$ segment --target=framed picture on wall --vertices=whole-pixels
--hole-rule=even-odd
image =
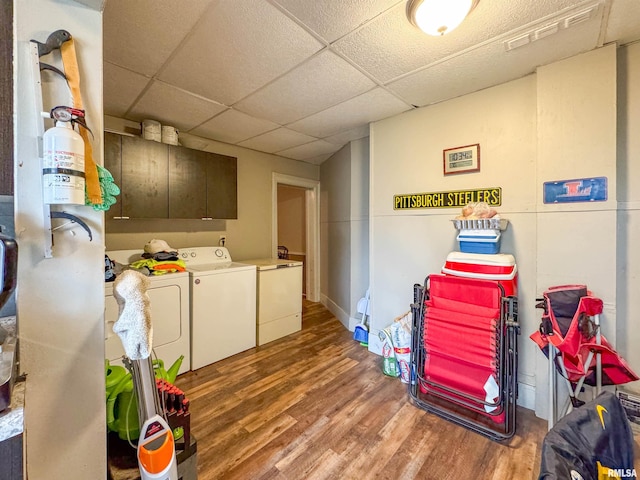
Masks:
[[[473,172],[480,171],[480,144],[474,144],[455,148],[443,150],[444,175]]]

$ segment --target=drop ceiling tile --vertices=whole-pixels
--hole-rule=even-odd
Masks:
[[[352,141],[369,136],[369,124],[367,124],[324,138],[325,140],[338,145],[344,145],[349,142]]]
[[[180,43],[210,4],[216,4],[220,0],[192,0],[180,3],[178,9],[174,0],[110,0],[106,2],[103,18],[104,59],[110,62],[149,76],[154,75]]]
[[[290,70],[323,47],[319,41],[274,6],[264,1],[246,0],[221,1],[217,6],[206,11],[203,18],[191,35],[176,52],[159,76],[161,80],[226,105],[231,105]]]
[[[615,0],[612,4],[609,16],[604,42],[605,44],[616,41],[620,46],[634,41],[640,39],[640,2],[636,0]]]
[[[304,160],[328,154],[332,154],[342,147],[323,140],[317,140],[306,144],[280,151],[276,152],[278,155],[299,160]]]
[[[273,153],[317,140],[315,137],[309,136],[283,127],[276,129],[241,142],[237,145],[269,153]]]
[[[585,3],[574,0],[537,1],[521,0],[514,0],[507,2],[497,2],[481,1],[465,21],[456,29],[444,36],[438,37],[426,35],[409,23],[405,11],[405,2],[399,4],[360,29],[342,38],[333,45],[335,49],[383,83],[456,54],[475,45],[481,44],[535,19],[557,14],[563,8]]]
[[[229,108],[228,110],[188,132],[192,134],[228,143],[234,144],[277,128],[280,126],[268,121],[249,116],[243,113]]]
[[[149,88],[136,104],[127,117],[132,120],[140,121],[144,119],[153,119],[167,125],[171,125],[182,131],[189,130],[227,109],[228,107],[192,94],[159,81],[154,81]]]
[[[130,71],[107,62],[103,64],[103,80],[104,114],[124,118],[125,114],[149,82],[150,79],[139,74]]]
[[[325,137],[358,127],[365,124],[404,112],[413,108],[382,88],[376,88],[366,93],[325,110],[288,125],[289,128],[317,137]]]
[[[504,41],[497,41],[410,75],[391,83],[387,87],[412,104],[422,106],[433,104],[516,79],[534,72],[537,66],[545,65],[596,48],[600,30],[600,18],[593,17],[590,21],[575,26],[570,29],[564,29],[555,34],[530,43],[510,51],[505,50]]]
[[[274,0],[274,3],[279,4],[310,29],[314,31],[329,43],[334,41],[398,3],[404,3],[404,0],[326,0],[322,1],[314,0]]]
[[[183,132],[195,124],[191,131],[206,137],[273,153],[313,143],[318,137],[337,146],[368,135],[368,123],[411,109],[410,104],[426,105],[508,81],[533,72],[536,67],[588,50],[606,42],[628,43],[640,38],[640,3],[636,0],[516,0],[500,2],[483,1],[460,27],[444,37],[429,37],[410,25],[404,13],[406,0],[194,0],[175,6],[174,0],[108,0],[104,16],[104,101],[106,114],[122,118],[154,117],[181,130],[183,138],[194,138]],[[598,4],[600,17],[608,12],[606,27],[590,21],[566,30],[552,26],[554,19],[574,14]],[[506,53],[503,42],[516,39],[526,34],[526,44]],[[386,87],[376,89],[371,80],[348,62],[353,62]],[[167,81],[148,84],[160,67]],[[303,160],[319,164],[331,154],[324,153]],[[238,107],[219,114],[227,106]]]
[[[271,120],[280,124],[287,124],[313,114],[371,89],[375,86],[374,82],[336,54],[326,49],[278,79],[233,106],[246,113]]]
[[[320,156],[307,159],[304,160],[305,163],[310,163],[316,165],[320,165],[325,161],[330,158],[331,158],[332,154],[326,154],[324,155],[320,155]]]

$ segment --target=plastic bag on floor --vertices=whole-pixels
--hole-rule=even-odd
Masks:
[[[411,312],[409,311],[404,314],[396,318],[389,328],[394,350],[396,360],[400,369],[400,378],[403,383],[409,383],[411,375],[410,363],[411,343]]]
[[[382,367],[383,373],[388,376],[397,377],[401,374],[396,359],[392,341],[388,329],[384,329],[379,332],[379,337],[382,343],[382,358],[383,356]]]

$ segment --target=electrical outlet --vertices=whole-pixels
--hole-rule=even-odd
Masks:
[[[225,246],[226,242],[226,235],[220,235],[219,238],[219,246]]]

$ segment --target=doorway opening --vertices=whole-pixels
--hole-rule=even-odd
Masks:
[[[306,255],[306,189],[302,187],[294,186],[283,184],[278,184],[277,188],[278,216],[278,231],[277,235],[278,253],[278,258],[293,260],[302,262],[303,266],[302,292],[304,297],[306,297],[306,270],[307,266]]]
[[[287,253],[290,259],[303,260],[304,265],[303,284],[303,291],[309,301],[320,302],[319,257],[319,223],[320,219],[319,210],[320,186],[319,181],[282,174],[273,173],[272,186],[272,254],[274,258]]]

